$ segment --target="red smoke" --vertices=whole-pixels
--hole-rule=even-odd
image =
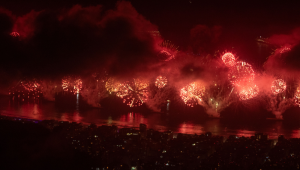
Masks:
[[[268,42],[272,44],[281,46],[286,45],[295,45],[299,43],[300,41],[300,27],[297,28],[292,30],[290,34],[280,34],[274,35],[269,38]]]
[[[18,56],[22,67],[16,65],[16,69],[26,74],[38,74],[44,76],[56,74],[62,76],[66,74],[79,74],[90,69],[106,68],[112,75],[121,77],[128,76],[135,77],[136,72],[148,72],[150,68],[157,60],[156,56],[159,51],[157,40],[153,35],[153,31],[159,32],[157,27],[147,20],[134,9],[130,2],[121,1],[116,3],[116,8],[104,11],[101,5],[84,7],[80,5],[76,5],[69,9],[53,11],[45,10],[37,12],[32,11],[22,16],[16,18],[13,26],[7,28],[7,32],[18,32],[20,35],[20,39],[23,46],[16,56]],[[8,60],[13,60],[14,57],[7,56]],[[40,65],[41,61],[47,61]],[[56,69],[52,69],[55,64]],[[14,63],[15,60],[10,62]]]
[[[13,29],[12,31],[17,32],[19,33],[21,38],[31,38],[33,35],[35,31],[35,24],[34,24],[37,17],[40,13],[41,12],[32,11],[27,14],[23,16],[17,18],[14,24]]]

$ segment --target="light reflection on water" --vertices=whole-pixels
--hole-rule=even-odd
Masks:
[[[183,122],[182,125],[181,123],[178,129],[178,133],[194,134],[201,134],[206,132],[204,131],[203,130],[203,126],[191,123],[187,123]]]
[[[237,132],[236,136],[242,137],[240,136],[249,137],[253,136],[254,133],[255,135],[255,131],[243,130],[237,130]]]
[[[300,129],[296,130],[292,130],[292,133],[291,137],[294,138],[300,138]]]
[[[274,139],[278,137],[278,135],[284,135],[288,138],[300,138],[300,131],[299,127],[284,127],[282,121],[277,121],[273,120],[261,125],[236,125],[224,122],[220,119],[212,119],[204,120],[188,119],[184,117],[160,114],[159,113],[145,114],[132,112],[120,114],[106,113],[99,109],[81,110],[77,107],[72,110],[66,110],[56,107],[54,103],[45,103],[41,104],[35,103],[26,103],[22,104],[11,101],[0,101],[0,114],[15,117],[20,117],[39,120],[52,119],[62,121],[80,122],[84,124],[88,124],[93,123],[99,125],[115,125],[121,127],[139,127],[140,123],[146,124],[148,128],[150,128],[161,131],[171,130],[176,133],[197,134],[201,134],[207,132],[212,132],[213,135],[222,135],[226,136],[233,135],[249,137],[254,135],[255,133],[260,132],[268,134],[270,139]]]

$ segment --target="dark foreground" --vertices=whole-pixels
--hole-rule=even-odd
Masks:
[[[278,140],[269,140],[267,135],[257,134],[251,138],[231,136],[227,140],[221,136],[212,136],[211,133],[193,135],[179,134],[174,134],[170,131],[166,132],[159,132],[151,129],[147,129],[146,125],[141,124],[140,129],[126,128],[119,129],[115,126],[97,126],[92,124],[88,126],[72,122],[66,122],[46,120],[41,121],[0,116],[0,161],[1,169],[11,169],[16,170],[33,169],[91,169],[95,170],[110,169],[139,169],[147,169],[151,170],[158,169],[236,169],[299,169],[300,161],[300,139],[286,139],[282,136],[278,136]]]

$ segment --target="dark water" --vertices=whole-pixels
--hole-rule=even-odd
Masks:
[[[284,135],[288,138],[300,138],[300,123],[296,125],[291,125],[287,122],[280,120],[267,120],[255,122],[241,123],[237,122],[230,122],[220,119],[207,119],[203,120],[196,115],[190,116],[183,113],[177,115],[157,113],[139,113],[135,112],[113,113],[106,112],[100,109],[89,109],[81,110],[77,108],[71,109],[66,109],[56,106],[54,102],[42,102],[44,103],[30,102],[32,103],[14,101],[10,100],[6,97],[0,97],[0,114],[15,117],[19,117],[40,120],[51,119],[65,121],[80,122],[84,124],[88,124],[93,123],[99,125],[115,125],[119,127],[139,127],[140,123],[146,124],[148,128],[150,128],[161,131],[170,130],[176,133],[197,134],[208,132],[212,132],[213,135],[222,135],[226,137],[230,135],[233,135],[249,137],[258,132],[268,134],[270,139],[276,139],[280,135]]]

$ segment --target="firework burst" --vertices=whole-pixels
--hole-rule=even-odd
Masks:
[[[63,78],[62,81],[62,85],[63,91],[68,92],[73,92],[75,94],[79,93],[82,88],[82,80],[78,78],[75,78],[75,81],[72,77],[71,79],[71,76],[67,76]]]
[[[251,65],[245,62],[237,62],[233,68],[232,66],[228,75],[228,77],[230,81],[233,85],[237,85],[238,86],[244,83],[249,83],[253,81],[255,77],[255,73]]]
[[[288,52],[292,49],[290,47],[286,46],[283,47],[279,49],[279,53],[283,54],[284,53]]]
[[[231,67],[235,65],[236,63],[235,59],[236,60],[235,56],[231,53],[229,52],[225,52],[227,53],[223,54],[221,58],[222,58],[222,60],[227,67]]]
[[[13,37],[20,37],[20,34],[17,32],[13,32],[9,34]]]
[[[115,79],[111,78],[110,78],[106,81],[105,86],[106,90],[111,94],[112,93],[116,93],[122,91],[123,91],[124,84],[121,83],[116,81]]]
[[[161,48],[162,46],[162,50],[159,53],[158,55],[161,60],[165,61],[169,61],[175,58],[176,53],[178,52],[178,47],[177,47],[168,40],[163,41],[160,45]]]
[[[71,78],[72,77],[67,76],[69,77],[64,77],[62,80],[62,85],[63,91],[69,91],[70,84]]]
[[[11,95],[13,100],[15,98],[22,99],[22,101],[29,99],[37,99],[43,95],[41,83],[43,83],[44,82],[34,80],[30,80],[26,79],[19,82],[17,86],[16,86],[11,89],[10,90],[9,95]]]
[[[133,82],[128,82],[123,84],[119,87],[119,91],[116,94],[118,97],[123,98],[123,103],[126,103],[128,106],[133,107],[141,106],[148,98],[148,86],[149,86],[148,82],[143,81],[139,79],[133,79]]]
[[[40,84],[35,81],[22,81],[21,83],[25,90],[30,91],[28,92],[36,91],[40,88]]]
[[[156,87],[161,88],[162,88],[167,85],[167,78],[164,76],[159,76],[156,78],[155,85]]]
[[[80,79],[78,79],[74,81],[74,94],[78,94],[82,88],[82,80]]]
[[[297,89],[294,95],[295,104],[299,106],[300,108],[300,87],[297,87]]]
[[[247,100],[253,98],[257,96],[259,92],[259,90],[258,86],[254,85],[250,86],[249,86],[241,88],[240,92],[239,93],[240,100]]]
[[[272,83],[271,89],[274,95],[275,93],[275,95],[283,92],[286,90],[286,82],[282,79],[276,79],[278,80],[274,80]]]
[[[202,101],[202,96],[203,96],[205,91],[205,87],[199,83],[193,82],[181,89],[181,91],[180,95],[183,100],[185,104],[191,107],[194,107],[192,106],[196,105]]]

